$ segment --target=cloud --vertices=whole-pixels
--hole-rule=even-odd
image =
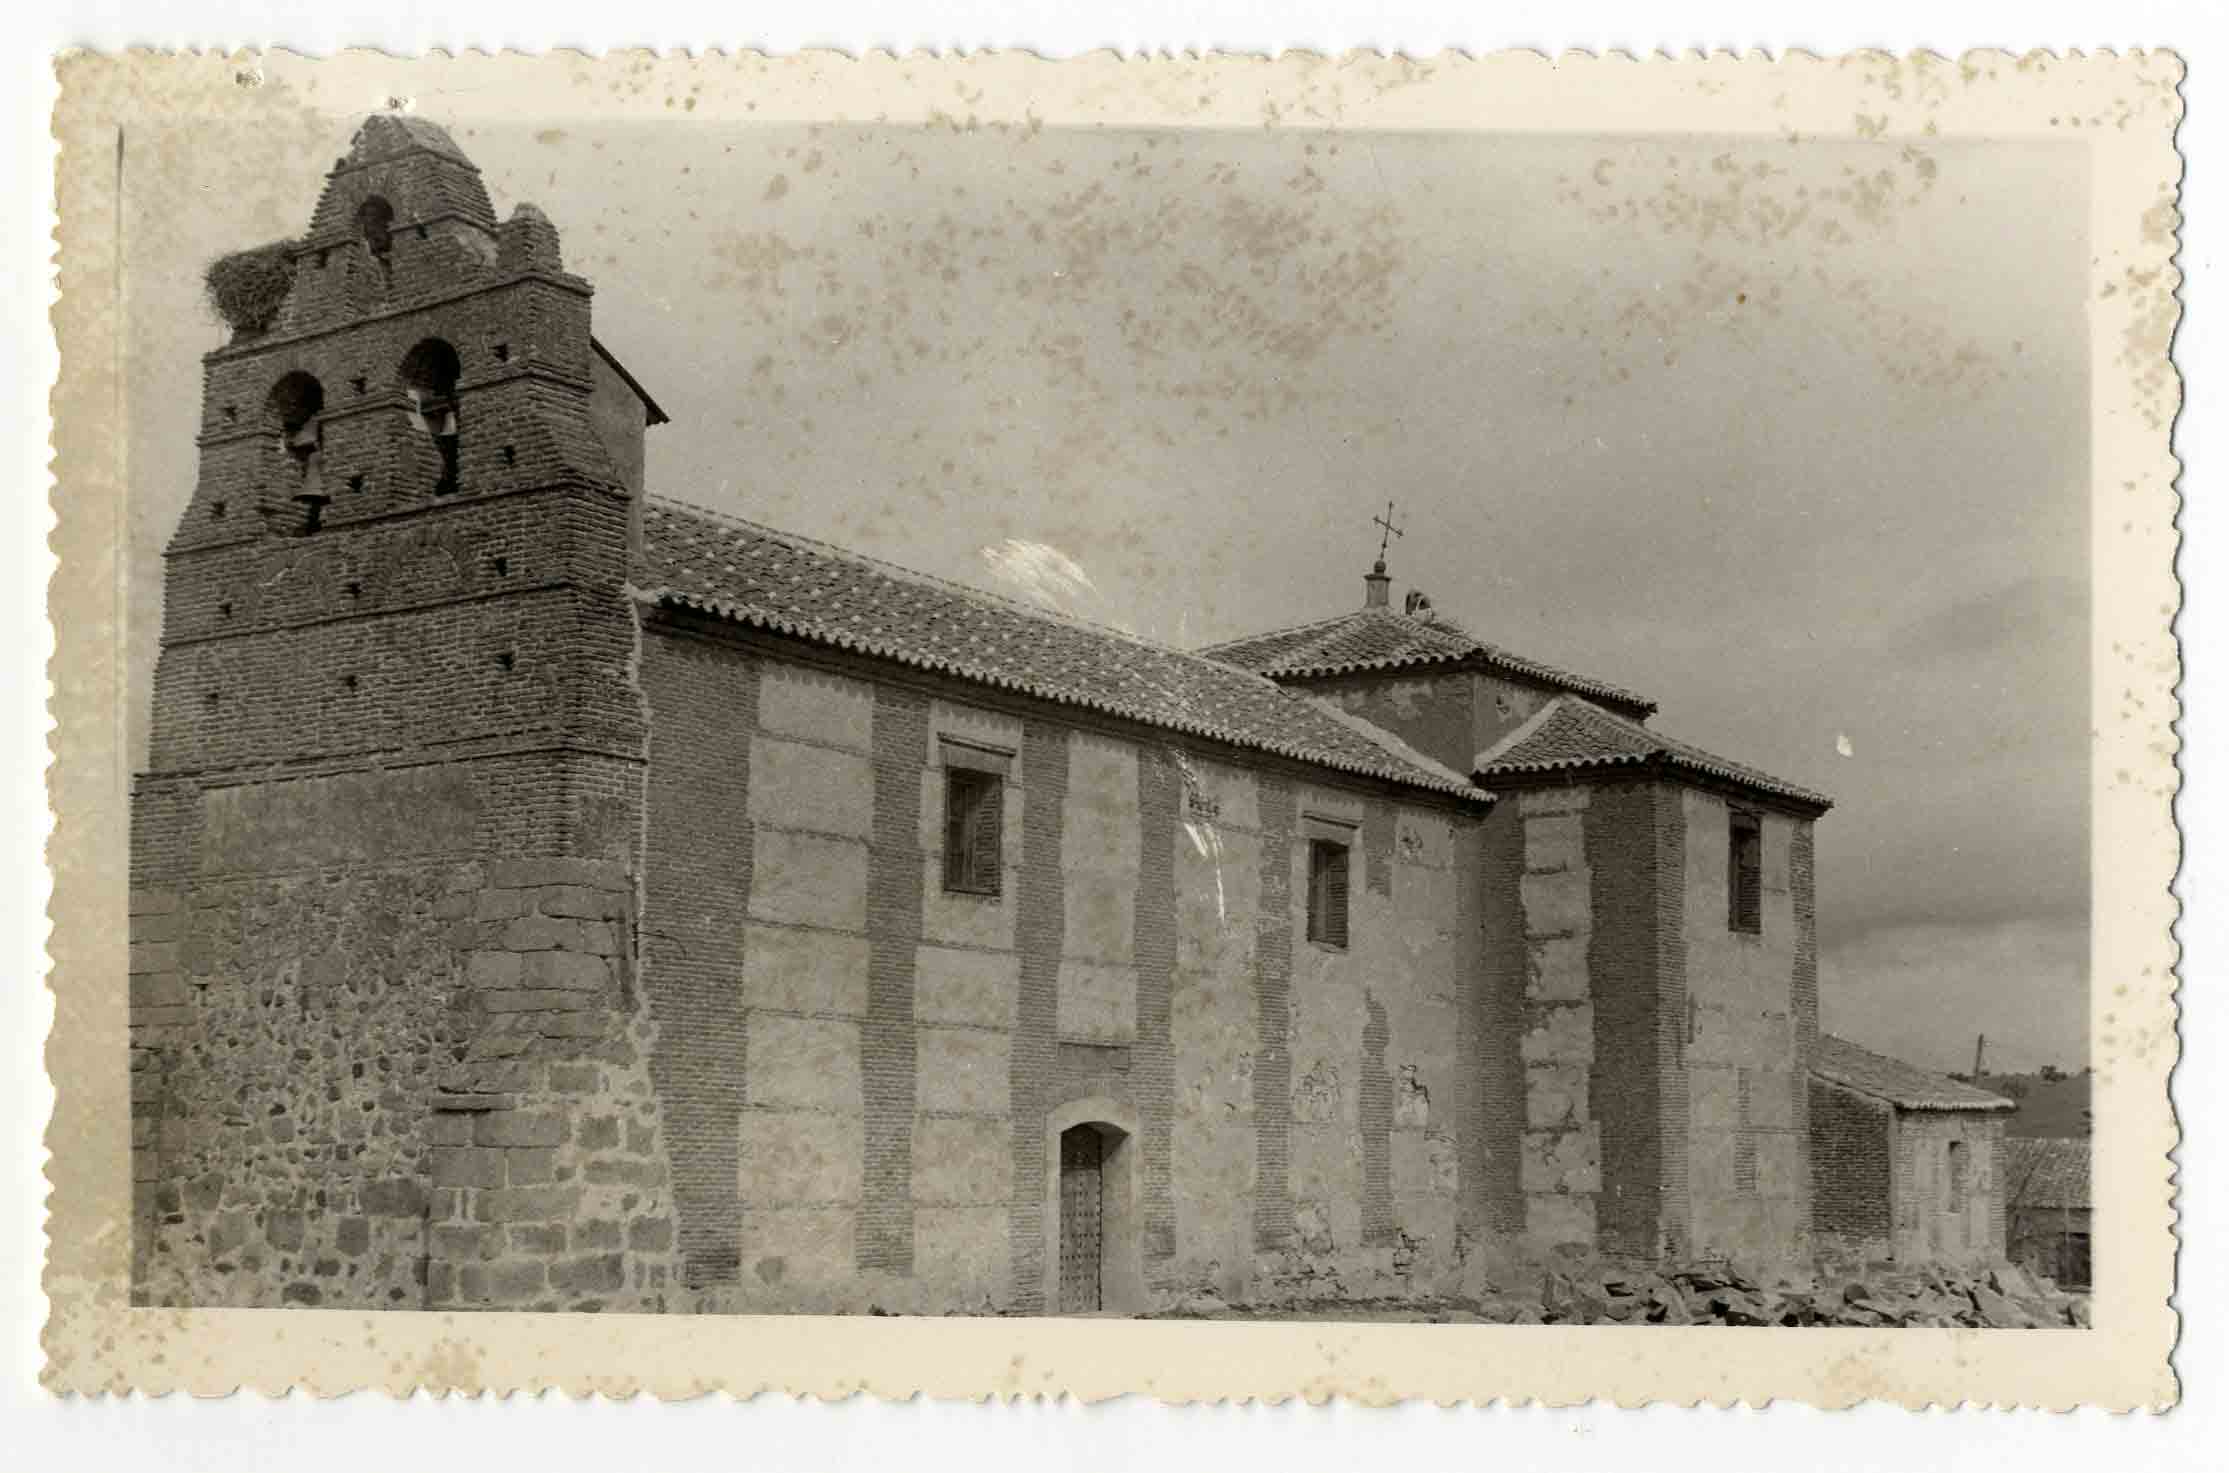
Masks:
[[[2052,917],[1880,927],[1823,949],[1821,960],[1822,1023],[1826,1030],[1873,1049],[1942,1071],[1970,1068],[1976,1034],[1987,1035],[1990,1066],[2011,1070],[2032,1069],[2049,1062],[2071,1070],[2087,1063],[2089,932],[2086,914]]]

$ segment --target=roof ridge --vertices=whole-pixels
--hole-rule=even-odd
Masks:
[[[1473,772],[1483,769],[1499,759],[1506,752],[1522,742],[1531,738],[1566,701],[1583,699],[1563,691],[1553,697],[1538,710],[1492,745],[1478,753],[1473,760]]]
[[[1375,611],[1366,607],[1304,623],[1244,636],[1202,647],[1195,653],[1212,658],[1217,651],[1290,637],[1344,622],[1360,614],[1367,614]]]

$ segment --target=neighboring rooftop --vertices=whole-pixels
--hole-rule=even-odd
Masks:
[[[1982,1111],[2011,1111],[2014,1102],[1950,1078],[1868,1050],[1832,1035],[1822,1035],[1811,1072],[1826,1081],[1907,1109]]]
[[[652,496],[645,501],[641,596],[649,601],[711,614],[759,629],[888,659],[978,683],[1343,771],[1480,801],[1490,797],[1468,779],[1365,724],[1343,719],[1316,702],[1240,668],[808,539],[672,500]]]
[[[1433,666],[1481,668],[1518,676],[1561,690],[1582,694],[1643,720],[1657,709],[1655,703],[1619,687],[1568,672],[1491,645],[1437,612],[1422,616],[1373,605],[1325,620],[1228,642],[1199,651],[1203,655],[1277,679],[1305,679]]]
[[[2001,1177],[2007,1209],[2026,1207],[2086,1209],[2091,1206],[2090,1179],[2090,1142],[2085,1138],[2022,1138],[2007,1139],[2007,1160]]]
[[[1478,754],[1473,773],[1483,782],[1520,780],[1547,774],[1580,773],[1609,768],[1658,764],[1676,771],[1706,776],[1823,812],[1832,802],[1825,796],[1668,737],[1630,718],[1575,695],[1558,695],[1492,747]]]

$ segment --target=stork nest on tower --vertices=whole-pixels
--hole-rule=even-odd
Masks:
[[[207,298],[220,317],[236,332],[257,333],[267,329],[293,285],[292,257],[299,243],[292,240],[281,240],[219,257],[208,265],[203,279]]]

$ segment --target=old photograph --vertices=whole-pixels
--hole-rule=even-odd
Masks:
[[[1302,84],[1237,127],[1140,116],[1076,123],[974,95],[956,62],[921,117],[756,108],[663,78],[639,112],[486,107],[425,86],[354,106],[243,61],[218,101],[104,132],[118,301],[117,739],[126,769],[111,1054],[128,1096],[130,1309],[1080,1320],[2088,1334],[2123,1260],[2093,1226],[2099,991],[2137,980],[2097,929],[2099,617],[2098,157],[2087,138],[1852,127],[1347,126]]]

